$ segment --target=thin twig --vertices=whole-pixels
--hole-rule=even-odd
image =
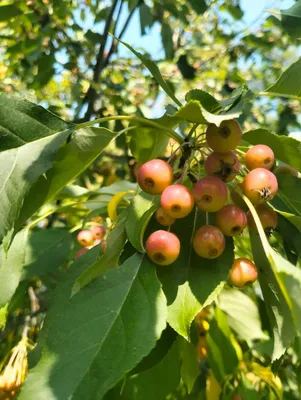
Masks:
[[[107,40],[113,19],[113,16],[119,0],[114,0],[109,14],[105,24],[103,35],[103,40],[100,46],[98,54],[96,59],[96,63],[93,69],[93,80],[89,87],[84,100],[88,100],[88,107],[84,119],[89,120],[94,111],[94,105],[96,98],[96,91],[93,85],[99,83],[100,73],[101,73],[104,61],[104,56]]]

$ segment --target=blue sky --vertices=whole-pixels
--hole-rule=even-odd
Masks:
[[[140,25],[138,12],[136,13],[125,35],[124,34],[123,40],[131,45],[136,49],[143,49],[150,53],[154,58],[159,59],[164,55],[162,47],[160,34],[159,25],[154,25],[152,29],[148,30],[147,34],[142,37],[140,35]],[[280,9],[287,9],[295,3],[294,0],[241,0],[241,6],[244,12],[243,22],[244,22],[247,28],[252,23],[251,29],[254,30],[261,24],[262,20],[270,14],[265,11],[277,8]],[[122,56],[129,53],[128,51],[120,46],[119,51]],[[122,15],[123,20],[127,17],[127,13],[125,9]],[[255,19],[256,23],[252,24]]]

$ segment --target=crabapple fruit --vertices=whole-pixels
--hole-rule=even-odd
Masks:
[[[85,247],[87,247],[93,244],[94,240],[94,238],[93,233],[89,230],[82,230],[78,233],[77,237],[78,243]]]
[[[80,249],[76,252],[76,253],[74,257],[76,259],[77,259],[81,256],[87,252],[88,252],[89,249],[85,247]]]
[[[252,170],[256,168],[264,168],[270,170],[271,170],[274,164],[275,159],[274,154],[271,148],[265,145],[259,145],[261,144],[253,146],[249,149],[245,155],[245,163],[246,167],[250,170]]]
[[[229,182],[233,180],[238,173],[240,168],[240,163],[235,153],[231,151],[227,153],[221,153],[215,152],[211,153],[205,161],[204,165],[205,169],[207,175],[213,175],[218,177],[225,182]]]
[[[92,226],[90,230],[91,230],[92,234],[93,234],[94,240],[102,239],[104,236],[106,231],[104,226]]]
[[[163,192],[165,188],[172,184],[173,178],[173,172],[171,166],[164,161],[159,159],[154,159],[143,164],[140,168],[138,172],[138,181],[139,185],[144,192],[154,195],[159,194]]]
[[[247,217],[245,212],[239,207],[233,204],[228,204],[218,211],[216,215],[216,223],[217,227],[221,230],[224,235],[229,236],[234,236],[238,235],[242,233],[247,224]]]
[[[264,229],[266,233],[271,233],[276,227],[278,222],[278,218],[277,214],[273,208],[266,204],[259,204],[259,205],[255,207],[257,213],[263,228]],[[247,215],[248,221],[248,225],[251,230],[256,230],[257,232],[257,228],[253,217],[250,211],[248,211]]]
[[[169,226],[174,223],[176,219],[172,217],[164,211],[162,207],[158,208],[160,209],[157,209],[156,214],[155,216],[158,223],[163,226]]]
[[[184,186],[179,184],[175,184],[167,187],[163,192],[161,196],[161,206],[164,211],[168,215],[173,218],[183,218],[187,216],[192,210],[194,206],[194,200],[192,195],[189,189]]]
[[[180,251],[180,242],[177,236],[173,233],[162,230],[159,230],[152,233],[148,238],[146,242],[145,249],[148,256],[155,264],[162,265],[168,265],[174,262],[178,258]]]
[[[229,276],[229,282],[236,287],[241,288],[251,284],[255,282],[258,276],[258,271],[256,267],[249,259],[245,258],[239,258],[234,260]]]
[[[242,135],[242,131],[239,124],[236,120],[226,120],[221,123],[219,127],[214,124],[209,124],[206,131],[206,137],[207,143],[211,149],[217,152],[226,153],[230,151],[235,149],[239,143]]]
[[[254,205],[264,203],[273,199],[278,190],[278,184],[276,176],[268,170],[264,168],[256,168],[248,173],[243,182],[243,189],[244,193]]]
[[[194,185],[192,193],[197,206],[200,210],[208,212],[215,212],[221,209],[225,204],[227,200],[227,189],[226,185],[220,178],[213,176],[210,176],[199,179]]]
[[[107,247],[107,241],[104,239],[100,240],[102,239],[96,239],[94,242],[94,244],[88,247],[90,249],[96,246],[100,245],[100,250],[103,254]]]
[[[193,240],[193,247],[196,253],[200,256],[204,258],[210,259],[214,259],[220,256],[223,252],[225,248],[225,239],[223,234],[219,228],[209,225],[205,225],[198,229],[195,233]]]

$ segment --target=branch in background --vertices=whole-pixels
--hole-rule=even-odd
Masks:
[[[115,39],[113,41],[110,48],[105,58],[104,55],[104,51],[101,61],[98,66],[97,71],[95,67],[93,82],[98,83],[99,81],[100,74],[103,70],[103,69],[107,67],[110,61],[112,54],[117,51],[118,43]],[[94,111],[94,106],[97,96],[96,90],[90,84],[86,97],[88,100],[88,108],[83,121],[88,121],[91,117]],[[138,0],[136,4],[131,11],[128,16],[118,36],[118,39],[121,39],[125,33],[134,14],[141,1],[142,0]],[[122,5],[122,1],[121,1],[113,31],[114,36],[116,29],[121,13]],[[105,38],[104,36],[105,43],[107,40],[109,30]],[[95,79],[95,73],[98,73],[97,82]],[[115,10],[117,3],[114,9]]]
[[[103,42],[101,43],[99,51],[96,59],[96,63],[93,69],[93,80],[90,85],[84,100],[88,100],[88,108],[85,115],[84,120],[89,120],[94,111],[94,105],[96,98],[96,91],[93,85],[99,82],[100,75],[104,61],[104,57],[105,49],[107,42],[107,40],[113,19],[113,16],[119,0],[114,0],[104,28],[103,37]]]
[[[140,2],[140,0],[138,0],[135,6],[129,14],[120,33],[118,37],[118,39],[122,39],[123,36],[133,16],[136,9]],[[119,45],[118,41],[114,40],[113,40],[112,44],[105,61],[104,66],[105,67],[107,66],[113,53],[117,51],[118,43]]]

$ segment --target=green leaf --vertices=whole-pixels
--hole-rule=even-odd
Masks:
[[[37,400],[54,400],[71,398],[75,400],[101,398],[111,388],[146,355],[151,351],[166,325],[166,302],[154,269],[143,255],[135,254],[124,263],[120,268],[111,270],[88,285],[70,299],[71,290],[75,279],[81,274],[86,267],[85,255],[76,261],[70,269],[65,280],[58,286],[45,322],[46,340],[41,359],[35,368],[30,371],[19,398],[23,400],[35,398]]]
[[[38,71],[33,84],[33,88],[35,89],[39,89],[46,85],[52,78],[55,73],[54,64],[56,62],[55,55],[52,53],[48,54],[44,53],[37,61]]]
[[[131,132],[130,148],[133,155],[139,162],[144,163],[150,160],[158,157],[162,155],[166,149],[167,146],[170,139],[163,131],[159,131],[153,128],[147,128],[141,126]]]
[[[163,289],[168,301],[168,322],[176,332],[188,340],[190,336],[190,326],[197,313],[204,307],[214,301],[222,289],[227,279],[233,260],[233,243],[232,239],[226,239],[226,248],[223,254],[218,258],[211,260],[200,258],[194,251],[192,247],[192,239],[195,230],[201,226],[206,224],[205,215],[196,210],[187,217],[176,221],[171,227],[171,231],[177,235],[181,243],[181,250],[179,258],[172,264],[165,268],[157,267],[158,276],[163,285]],[[155,230],[154,226],[150,226],[151,230]]]
[[[4,328],[6,324],[7,317],[8,311],[8,302],[6,305],[0,308],[0,330]]]
[[[255,129],[257,130],[252,130],[245,133],[242,138],[245,141],[253,145],[264,144],[270,147],[273,151],[275,155],[276,159],[288,164],[293,167],[300,171],[301,171],[300,142],[294,138],[281,135],[273,134],[268,131],[264,129]]]
[[[145,29],[146,27],[149,28],[152,26],[153,22],[153,15],[152,15],[150,7],[149,7],[144,3],[142,3],[139,7],[140,25],[141,31],[141,35],[145,35],[146,33]]]
[[[228,289],[221,292],[218,298],[218,306],[227,314],[229,326],[244,340],[246,340],[249,345],[252,345],[252,340],[263,339],[268,339],[267,335],[263,333],[261,326],[261,321],[257,306],[251,298],[239,290],[235,289]]]
[[[0,248],[0,308],[5,306],[9,301],[15,292],[17,288],[20,281],[22,275],[22,271],[25,264],[26,245],[28,233],[28,229],[22,229],[15,237],[7,254],[6,254],[2,245]]]
[[[301,234],[301,217],[297,217],[292,214],[288,214],[284,212],[278,212],[278,221],[276,231],[280,233],[285,247],[291,251],[292,250],[301,258],[301,250],[300,246]],[[297,227],[293,224],[297,222],[300,225]]]
[[[72,140],[61,150],[53,167],[47,175],[47,178],[50,182],[46,199],[48,201],[50,200],[69,183],[82,173],[104,150],[116,137],[118,133],[109,130],[105,128],[95,128],[85,128],[76,131]]]
[[[58,229],[37,230],[30,235],[26,246],[25,267],[23,274],[23,278],[27,278],[34,276],[41,276],[49,272],[53,272],[67,260],[72,247],[72,237],[68,230],[56,228]]]
[[[85,38],[89,41],[94,45],[96,45],[100,44],[104,42],[103,37],[104,36],[97,32],[95,32],[89,29],[85,34]]]
[[[164,153],[170,139],[164,132],[163,130],[159,130],[155,128],[151,128],[144,125],[140,125],[130,133],[131,139],[130,144],[130,148],[133,155],[136,159],[142,163],[152,159],[156,158]],[[174,128],[181,120],[173,116],[176,110],[169,105],[165,113],[162,117],[151,120],[156,123],[168,128]]]
[[[20,15],[24,13],[21,10],[15,6],[11,4],[11,5],[0,6],[0,22],[7,21]]]
[[[181,377],[186,387],[189,394],[192,390],[197,379],[201,372],[200,369],[197,357],[197,351],[194,345],[193,345],[183,338],[178,336],[178,342],[180,351],[181,361]]]
[[[186,93],[185,99],[188,103],[190,99],[191,100],[196,100],[201,103],[202,107],[203,107],[209,112],[215,112],[221,109],[221,106],[219,102],[212,96],[208,93],[202,90],[198,89],[194,89]]]
[[[260,272],[259,275],[259,280],[267,311],[274,338],[274,348],[272,357],[272,361],[279,359],[291,344],[295,336],[293,319],[291,314],[289,296],[277,273],[277,269],[275,263],[275,253],[269,244],[259,218],[253,205],[247,197],[242,196],[247,205],[252,215],[256,225],[258,234],[250,230],[251,245],[255,264]]]
[[[210,365],[216,378],[220,382],[224,379],[226,375],[233,374],[238,366],[239,360],[235,349],[231,340],[231,332],[228,325],[226,315],[218,308],[215,309],[215,318],[210,321],[210,329],[206,336],[208,345],[207,349],[209,365]]]
[[[117,267],[120,256],[124,248],[127,239],[125,229],[125,225],[127,214],[123,214],[120,218],[116,225],[110,233],[107,238],[107,248],[106,250],[99,260],[98,260],[83,272],[76,280],[73,286],[72,291],[72,296],[76,294],[80,290],[94,279],[98,277],[111,268]]]
[[[170,25],[166,23],[162,22],[161,25],[161,35],[163,46],[165,51],[165,55],[167,60],[172,60],[174,56],[173,39],[173,32]]]
[[[294,96],[301,97],[301,57],[296,62],[292,64],[289,68],[285,70],[274,84],[265,90],[266,93],[288,96]]]
[[[206,0],[188,0],[188,2],[196,13],[200,15],[201,15],[206,11],[208,7],[205,1]]]
[[[46,177],[41,177],[32,188],[27,197],[23,206],[21,214],[18,221],[18,226],[20,226],[40,207],[45,203],[53,200],[64,187],[71,182],[85,170],[104,150],[116,137],[118,133],[113,132],[105,128],[85,128],[75,132],[73,137],[70,142],[63,147],[58,153],[52,169],[47,172]]]
[[[229,13],[234,19],[238,20],[242,19],[244,13],[239,5],[233,5],[229,4],[231,5],[227,6],[227,9]]]
[[[0,151],[12,149],[25,145],[43,138],[45,138],[72,127],[72,125],[66,122],[39,106],[28,101],[0,93],[0,135],[1,139],[0,144]],[[11,6],[9,6],[0,7],[0,9]]]
[[[160,196],[154,196],[141,192],[133,198],[129,207],[128,212],[126,223],[126,230],[128,238],[131,244],[140,252],[144,252],[143,238],[147,225],[156,209],[159,205]]]
[[[203,107],[199,101],[195,100],[189,100],[186,104],[179,109],[175,114],[175,117],[186,120],[190,122],[196,123],[207,124],[212,123],[219,127],[223,120],[230,120],[236,118],[241,114],[242,110],[236,111],[232,110],[226,113],[217,115],[209,112]]]
[[[168,352],[175,341],[177,336],[175,331],[168,325],[166,329],[163,332],[160,338],[157,342],[156,345],[148,355],[144,358],[141,361],[131,372],[131,374],[135,374],[140,373],[146,370],[152,369],[156,365],[161,362]]]
[[[137,191],[137,183],[134,183],[123,180],[114,183],[108,186],[104,186],[99,189],[87,200],[85,204],[89,209],[93,211],[102,207],[107,208],[108,204],[112,200],[113,196],[121,192]],[[128,200],[132,200],[134,194],[130,193],[124,197]]]
[[[281,22],[283,29],[287,31],[287,33],[293,37],[297,38],[301,38],[301,1],[299,0],[298,2],[291,7],[290,8],[285,10],[278,11],[274,10],[269,12],[272,14],[281,17]]]
[[[178,387],[180,380],[180,358],[177,343],[175,342],[162,360],[152,368],[143,372],[129,380],[125,388],[125,393],[129,396],[128,398],[132,400],[151,400],[155,399],[160,400],[165,400],[167,395]]]
[[[162,88],[171,99],[179,106],[181,106],[181,102],[176,98],[173,92],[168,84],[163,78],[161,74],[159,69],[155,63],[140,53],[134,50],[131,46],[115,37],[116,41],[117,40],[125,46],[132,52],[137,56],[144,65],[150,72],[156,81]]]
[[[290,302],[295,325],[300,337],[301,331],[301,301],[300,297],[301,285],[301,270],[293,265],[279,254],[274,251],[274,258],[278,274],[289,295]]]
[[[288,211],[300,217],[301,215],[301,179],[298,178],[289,174],[282,173],[277,175],[278,187],[279,187],[277,195],[286,207],[286,209],[282,211]],[[277,197],[273,203],[277,208],[282,209],[281,205],[278,201]]]
[[[280,358],[291,344],[295,336],[293,320],[286,292],[274,268],[275,262],[271,263],[271,254],[268,258],[262,246],[260,238],[257,234],[251,232],[250,235],[253,254],[255,264],[260,271],[259,280],[263,295],[266,308],[274,338],[274,350],[273,348],[272,362]]]
[[[52,161],[58,149],[69,134],[69,131],[65,131],[29,143],[15,149],[11,149],[0,153],[0,163],[2,167],[0,182],[0,195],[2,199],[0,219],[0,243],[6,234],[11,231],[20,212],[25,197],[30,189],[40,176],[46,172],[51,166]]]

